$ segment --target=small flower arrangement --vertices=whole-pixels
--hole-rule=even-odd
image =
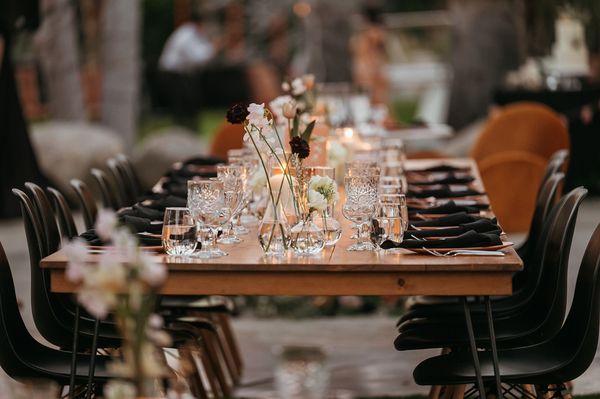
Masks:
[[[327,206],[332,205],[339,200],[339,195],[336,182],[328,176],[312,176],[308,184],[308,196],[309,206],[311,210],[322,212],[326,210]]]
[[[166,278],[167,272],[164,264],[156,262],[150,254],[140,250],[136,239],[127,228],[118,225],[116,216],[113,211],[100,210],[95,228],[98,235],[103,241],[111,244],[100,256],[98,264],[88,264],[88,249],[84,242],[76,239],[70,242],[65,248],[69,261],[65,275],[70,281],[79,285],[77,296],[78,300],[91,315],[103,319],[112,311],[123,339],[122,360],[112,362],[112,371],[124,380],[113,383],[109,391],[114,391],[116,398],[125,391],[134,392],[139,396],[147,396],[148,382],[165,375],[165,366],[158,349],[170,345],[170,337],[163,329],[163,319],[154,313],[157,291]]]

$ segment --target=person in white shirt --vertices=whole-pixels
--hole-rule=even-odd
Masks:
[[[159,62],[159,69],[166,72],[183,73],[188,73],[193,72],[209,62],[214,58],[216,51],[214,46],[206,33],[201,15],[193,14],[191,20],[178,27],[169,37],[163,49]]]

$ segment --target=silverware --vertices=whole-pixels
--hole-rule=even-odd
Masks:
[[[422,247],[423,250],[430,254],[434,256],[441,257],[468,256],[503,256],[507,255],[503,252],[499,251],[473,250],[465,249],[452,250],[444,253],[437,251],[433,249]]]

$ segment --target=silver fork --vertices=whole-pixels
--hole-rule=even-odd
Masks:
[[[458,250],[454,250],[442,253],[433,249],[422,247],[423,250],[432,255],[438,257],[449,257],[462,256],[460,255],[467,256],[505,256],[505,253],[501,251],[470,250],[466,249]]]

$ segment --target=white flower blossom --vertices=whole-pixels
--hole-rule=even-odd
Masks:
[[[80,304],[92,315],[100,319],[104,319],[116,303],[117,298],[114,293],[97,289],[88,288],[79,291],[77,298]]]
[[[88,250],[87,246],[83,240],[79,239],[75,239],[68,243],[64,248],[67,257],[69,261],[67,266],[66,273],[67,279],[72,282],[77,283],[84,279]]]
[[[312,176],[309,182],[308,190],[313,190],[321,194],[326,200],[330,204],[337,202],[339,198],[337,184],[334,180],[327,176]]]
[[[291,92],[293,96],[300,96],[306,92],[306,86],[302,78],[297,78],[292,81],[291,86]]]
[[[99,210],[96,223],[95,228],[97,234],[100,239],[106,242],[110,241],[112,235],[117,225],[118,220],[116,215],[114,211],[103,208]]]
[[[276,119],[278,123],[285,123],[286,119],[285,115],[283,110],[285,105],[293,101],[291,95],[283,95],[277,97],[269,103],[269,106]]]
[[[267,177],[263,168],[257,168],[257,169],[250,178],[249,182],[249,186],[253,193],[260,194],[264,189],[267,185]]]
[[[162,263],[156,262],[154,257],[146,253],[140,253],[138,261],[139,261],[139,273],[140,277],[144,282],[153,287],[156,287],[163,283],[167,275],[167,271],[165,265]]]
[[[137,394],[136,387],[131,383],[120,380],[111,380],[104,386],[104,396],[108,399],[135,399]]]
[[[308,205],[310,209],[321,212],[326,210],[328,203],[327,199],[320,193],[314,190],[310,189],[308,191]]]
[[[281,86],[283,91],[285,92],[289,92],[291,88],[290,89],[290,84],[287,82],[283,82]]]

